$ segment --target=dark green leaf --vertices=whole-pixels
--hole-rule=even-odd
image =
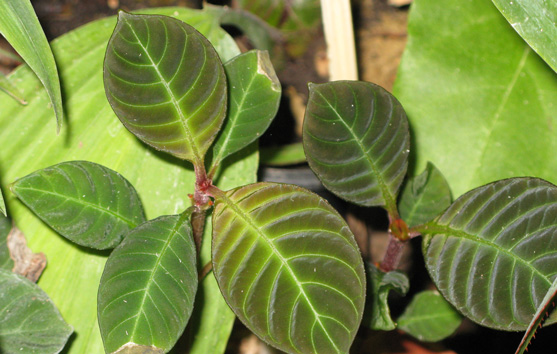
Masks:
[[[390,213],[394,214],[396,209],[396,195],[406,173],[408,163],[409,141],[408,123],[403,108],[394,97],[382,88],[374,84],[365,82],[340,81],[317,85],[311,84],[308,104],[305,116],[303,132],[304,147],[309,165],[327,188],[340,197],[360,205],[368,206],[385,205]]]
[[[57,126],[59,132],[64,116],[64,111],[62,105],[62,98],[57,68],[51,49],[31,4],[30,0],[4,0],[0,2],[0,32],[35,73],[42,83],[48,94],[56,116]]]
[[[170,17],[154,15],[133,15],[120,11],[117,25],[108,45],[104,65],[104,82],[108,100],[116,114],[128,130],[146,143],[156,148],[192,162],[198,166],[202,164],[204,156],[218,132],[226,113],[226,80],[225,73],[217,53],[209,41],[191,26]]]
[[[289,165],[298,164],[306,162],[306,159],[302,143],[294,143],[292,144],[277,146],[261,147],[260,152],[260,156],[261,164],[273,166],[282,166]]]
[[[216,194],[216,207],[213,213],[213,269],[220,288],[229,305],[246,326],[268,343],[290,353],[346,353],[350,347],[362,317],[365,293],[365,277],[362,259],[354,238],[345,222],[327,202],[318,196],[297,186],[267,183],[259,183]]]
[[[10,253],[7,244],[7,238],[12,228],[12,222],[6,217],[0,215],[0,269],[11,271],[13,269],[14,263],[10,256]]]
[[[556,271],[555,267],[557,255],[557,187],[543,180],[532,178],[513,178],[492,183],[470,191],[458,199],[440,216],[420,229],[424,237],[423,250],[430,275],[445,298],[463,314],[479,324],[498,329],[509,330],[525,330],[552,284]],[[549,323],[556,322],[553,318]]]
[[[6,270],[0,269],[0,352],[6,354],[24,353],[53,354],[61,351],[73,330],[63,319],[58,310],[46,294],[35,284],[23,277]]]
[[[424,291],[414,296],[411,302],[397,321],[398,328],[417,338],[422,341],[432,342],[439,341],[451,335],[460,325],[462,318],[459,314],[438,292],[432,291]]]
[[[281,87],[267,52],[254,50],[243,54],[227,62],[224,66],[228,81],[229,101],[229,107],[227,119],[213,147],[213,166],[218,166],[223,159],[233,153],[247,146],[261,136],[266,130],[277,113],[281,95]]]
[[[99,325],[106,353],[112,353],[123,347],[131,348],[139,346],[153,347],[152,352],[168,352],[174,345],[182,333],[192,312],[195,295],[197,289],[196,252],[190,224],[191,211],[189,210],[181,215],[165,216],[146,222],[131,231],[124,240],[113,252],[107,261],[100,283],[98,297],[98,311]]]
[[[0,91],[3,91],[9,95],[21,104],[27,104],[27,103],[23,97],[22,97],[20,92],[16,85],[7,77],[0,73]]]
[[[402,189],[399,204],[399,209],[401,217],[410,227],[427,222],[437,216],[451,204],[451,193],[450,188],[441,172],[432,164],[428,163],[425,170],[419,175],[408,180]]]
[[[14,182],[12,190],[16,196],[47,224],[61,235],[78,244],[98,249],[112,248],[119,244],[125,233],[145,220],[142,204],[134,188],[126,179],[116,172],[95,163],[83,161],[72,161],[58,164],[35,172]]]
[[[442,171],[456,197],[474,188],[499,179],[523,176],[535,176],[557,183],[557,161],[554,157],[557,147],[556,130],[557,124],[557,75],[530,48],[512,28],[490,1],[478,0],[415,0],[409,21],[409,40],[397,74],[394,93],[404,106],[412,125],[412,141],[416,159],[410,174],[417,175],[429,161]]]
[[[552,67],[554,71],[557,71],[557,47],[556,43],[557,33],[557,1],[511,0],[492,0],[499,10],[505,17],[518,34]]]
[[[396,290],[400,295],[405,295],[409,289],[409,278],[402,272],[397,270],[386,273],[369,263],[367,268],[368,282],[368,298],[364,315],[364,321],[371,329],[378,330],[392,330],[396,328],[396,324],[392,320],[388,303],[388,297],[391,290]]]

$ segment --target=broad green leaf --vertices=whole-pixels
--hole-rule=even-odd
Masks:
[[[281,87],[267,52],[253,50],[232,59],[224,65],[228,83],[229,104],[228,115],[223,127],[216,140],[213,149],[213,167],[217,167],[224,158],[248,145],[260,137],[267,129],[278,110],[281,94]]]
[[[398,71],[393,93],[404,106],[412,126],[412,142],[416,159],[410,174],[415,175],[422,171],[429,160],[442,171],[450,186],[455,198],[471,189],[502,178],[525,176],[535,176],[557,183],[557,161],[554,157],[557,146],[554,127],[557,127],[557,75],[532,50],[513,29],[490,1],[478,0],[463,1],[459,0],[415,0],[409,19],[409,40]]]
[[[408,180],[402,188],[399,204],[399,209],[401,217],[409,227],[424,223],[431,220],[451,205],[451,193],[450,188],[441,172],[432,164],[428,163],[425,170],[419,175]]]
[[[236,3],[238,7],[251,12],[258,16],[267,22],[272,26],[288,30],[298,30],[319,24],[321,13],[319,0],[299,0],[295,1],[281,0],[238,0]]]
[[[57,127],[59,133],[64,117],[64,110],[62,104],[62,97],[57,67],[51,49],[32,6],[30,0],[2,0],[0,3],[0,34],[4,36],[27,64],[35,73],[45,88],[56,115]]]
[[[386,273],[369,263],[367,269],[368,283],[367,306],[364,315],[364,323],[374,330],[392,330],[396,328],[396,324],[392,320],[388,303],[388,297],[391,290],[396,290],[399,294],[404,295],[408,292],[410,286],[408,277],[402,272],[397,270]]]
[[[310,84],[310,94],[303,127],[303,141],[308,163],[327,189],[344,199],[363,206],[385,206],[391,214],[396,214],[396,195],[406,173],[408,163],[409,141],[408,122],[403,108],[395,98],[381,87],[368,82],[338,81],[325,84]]]
[[[214,273],[222,293],[232,309],[244,324],[265,341],[284,351],[292,353],[344,353],[348,351],[361,321],[365,295],[365,277],[362,259],[354,238],[345,222],[327,202],[318,196],[297,186],[268,183],[259,183],[242,187],[226,192],[215,193],[216,206],[213,215],[213,235],[212,248]]]
[[[428,290],[415,295],[411,302],[397,321],[398,328],[422,341],[433,342],[439,341],[451,335],[460,325],[462,318],[458,312],[437,292]]]
[[[14,263],[10,256],[10,253],[7,244],[7,238],[12,227],[12,222],[6,217],[0,215],[0,269],[11,271],[14,265]]]
[[[113,353],[125,347],[130,348],[137,346],[153,347],[152,352],[168,352],[174,345],[184,330],[193,309],[193,304],[197,287],[196,252],[190,222],[191,208],[181,215],[165,216],[146,222],[131,231],[108,259],[100,283],[98,295],[98,311],[99,325],[106,353]]]
[[[61,235],[80,245],[100,249],[113,248],[118,245],[128,231],[146,220],[140,199],[132,185],[120,174],[106,167],[95,163],[84,161],[71,161],[61,163],[32,173],[16,181],[11,188],[15,195],[39,217],[48,225]]]
[[[22,106],[7,96],[0,96],[0,140],[2,144],[0,151],[0,162],[2,166],[2,189],[8,191],[7,184],[34,171],[68,160],[85,160],[99,163],[123,174],[134,186],[141,197],[148,218],[179,213],[192,204],[186,193],[193,193],[194,173],[183,162],[148,148],[125,129],[115,115],[107,102],[102,79],[103,60],[107,44],[116,23],[115,16],[90,23],[51,42],[65,90],[65,102],[70,130],[64,129],[60,136],[54,136],[55,122],[49,119],[48,98],[38,79],[27,66],[20,66],[10,77],[22,89],[22,93],[29,101],[28,106]],[[96,296],[107,253],[92,252],[76,246],[58,235],[35,216],[10,193],[5,193],[6,201],[10,215],[27,237],[30,249],[44,251],[50,263],[38,282],[58,306],[63,316],[75,329],[76,335],[69,345],[68,354],[100,353],[104,351],[96,316]],[[145,10],[145,12],[174,16],[191,24],[210,39],[225,61],[239,54],[239,50],[230,36],[218,26],[218,20],[205,12],[183,8],[169,7]],[[251,183],[257,163],[257,153],[244,160],[235,162],[219,180],[233,180],[242,184]]]
[[[38,286],[27,279],[4,269],[0,269],[0,352],[6,354],[24,353],[49,354],[59,353],[65,345],[73,329],[64,320],[55,306],[47,295]]]
[[[535,334],[538,328],[542,327],[542,323],[546,317],[552,310],[555,315],[555,302],[557,299],[557,278],[555,278],[554,282],[544,298],[542,302],[539,306],[537,311],[529,325],[519,346],[515,354],[522,354],[527,350],[528,346]]]
[[[458,199],[441,215],[420,229],[424,237],[423,252],[430,275],[445,298],[458,310],[473,321],[488,327],[505,330],[525,330],[542,302],[556,275],[557,239],[557,187],[543,180],[532,178],[515,178],[499,181],[474,189]],[[550,319],[547,323],[554,323],[557,319]]]
[[[306,159],[302,143],[295,143],[286,145],[276,146],[261,147],[260,152],[261,158],[261,164],[273,166],[281,166],[299,164],[306,162]]]
[[[192,162],[197,166],[202,165],[205,154],[217,134],[225,116],[227,102],[225,73],[217,53],[209,41],[191,26],[170,17],[154,15],[134,15],[120,11],[117,25],[108,45],[104,65],[104,81],[108,99],[114,111],[126,128],[143,141],[157,149]]]
[[[557,47],[556,43],[557,33],[557,2],[553,1],[510,0],[492,0],[499,10],[519,35],[552,67],[554,71],[557,71]]]
[[[2,91],[9,95],[21,104],[28,104],[25,100],[21,95],[18,88],[17,87],[14,83],[1,73],[0,74],[0,91]]]

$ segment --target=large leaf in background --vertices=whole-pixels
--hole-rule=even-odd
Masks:
[[[419,229],[424,237],[423,250],[427,267],[433,280],[446,299],[462,313],[477,323],[493,328],[505,330],[525,330],[552,284],[556,275],[557,243],[557,187],[543,180],[532,178],[513,178],[492,183],[470,191],[457,200],[440,216]],[[548,323],[557,322],[551,318]]]
[[[10,256],[9,249],[7,245],[7,238],[12,228],[12,222],[7,218],[1,215],[0,216],[0,269],[4,269],[10,271],[13,269],[14,263]]]
[[[557,182],[557,161],[554,157],[557,146],[555,128],[557,124],[557,75],[530,48],[505,20],[491,2],[482,0],[460,1],[414,0],[409,22],[409,40],[397,76],[394,92],[404,106],[410,119],[413,136],[412,143],[416,158],[411,174],[416,175],[430,161],[443,172],[456,198],[473,188],[498,179],[519,176],[534,176]]]
[[[426,290],[414,296],[414,297],[403,313],[397,320],[398,328],[422,341],[432,342],[439,341],[451,335],[459,326],[462,321],[462,317],[438,292]]]
[[[17,180],[11,188],[15,195],[40,218],[57,232],[77,244],[98,249],[116,248],[128,231],[146,220],[140,199],[132,185],[120,174],[110,169],[98,164],[85,161],[71,161],[58,164],[32,173]]]
[[[24,277],[5,270],[0,269],[0,352],[7,354],[20,353],[53,354],[61,351],[73,330],[64,320],[55,306],[45,293],[35,284]]]
[[[130,349],[141,346],[150,347],[153,352],[160,350],[166,353],[172,348],[182,333],[192,312],[198,280],[195,246],[193,240],[190,222],[191,208],[180,215],[162,216],[144,223],[130,232],[123,241],[112,253],[108,259],[100,282],[98,296],[98,312],[99,324],[106,352],[110,353],[118,351],[125,346]]]
[[[51,49],[33,8],[29,0],[2,0],[0,3],[0,32],[35,73],[45,88],[48,94],[56,116],[57,126],[57,130],[59,131],[64,118],[64,110],[62,104],[62,97],[57,68]]]
[[[15,84],[10,80],[2,73],[0,73],[0,91],[2,91],[6,93],[16,100],[21,104],[26,104],[26,102],[19,92],[19,90]]]
[[[89,24],[54,41],[52,46],[60,71],[69,123],[60,136],[55,136],[55,120],[49,118],[53,112],[47,109],[48,97],[33,73],[26,65],[18,68],[10,77],[18,83],[29,102],[28,106],[22,106],[7,96],[0,97],[0,140],[4,146],[0,150],[0,165],[2,169],[2,188],[7,191],[6,184],[39,169],[70,160],[86,160],[102,164],[125,175],[140,194],[148,218],[179,213],[192,203],[186,193],[193,193],[194,173],[182,161],[168,157],[148,148],[125,129],[115,115],[106,100],[102,78],[103,59],[107,43],[116,23],[116,18],[112,17]],[[11,216],[25,233],[30,249],[45,252],[50,264],[38,283],[58,306],[65,319],[74,327],[77,334],[70,346],[68,354],[103,353],[103,348],[96,318],[96,295],[100,278],[106,258],[104,253],[92,252],[76,247],[58,235],[44,224],[9,192],[5,196]],[[234,42],[218,25],[218,20],[204,12],[181,8],[148,9],[148,12],[174,16],[193,25],[214,43],[224,61],[240,53]],[[252,181],[257,162],[257,154],[251,154],[247,160],[231,160],[231,165],[220,179],[244,184]]]
[[[331,206],[318,196],[297,186],[269,183],[257,183],[226,192],[214,193],[216,205],[213,215],[213,269],[220,288],[229,305],[246,326],[271,345],[288,352],[315,353],[347,353],[362,319],[365,294],[365,277],[362,259],[354,238],[345,222]]]
[[[310,93],[303,128],[303,141],[308,163],[327,189],[342,198],[360,205],[369,206],[384,205],[392,216],[396,216],[396,195],[406,173],[409,148],[408,122],[403,108],[395,98],[381,87],[371,83],[350,81],[338,81],[319,85],[310,84]]]
[[[146,15],[135,15],[120,11],[117,25],[108,45],[104,65],[104,81],[108,99],[117,116],[130,131],[146,143],[158,149],[190,161],[199,166],[203,165],[205,153],[211,145],[225,117],[227,100],[226,87],[226,77],[219,56],[209,41],[192,27],[183,22],[166,16]]]
[[[267,52],[254,50],[236,57],[227,62],[224,66],[228,82],[229,104],[228,114],[223,127],[218,136],[213,147],[213,156],[212,165],[216,168],[224,158],[248,145],[260,137],[267,129],[278,110],[281,94],[281,87]]]
[[[399,209],[401,218],[411,227],[431,220],[437,216],[451,204],[451,193],[450,188],[441,172],[432,164],[428,163],[425,170],[421,174],[406,181],[401,192],[399,203]]]
[[[492,0],[499,10],[505,17],[518,34],[552,67],[554,71],[557,71],[557,45],[556,41],[557,35],[557,1],[511,0]]]

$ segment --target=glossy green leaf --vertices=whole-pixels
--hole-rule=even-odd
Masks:
[[[412,144],[416,159],[410,174],[415,175],[422,171],[429,160],[444,173],[455,198],[480,185],[504,178],[526,176],[535,176],[557,183],[557,161],[554,157],[557,146],[555,131],[557,124],[557,75],[533,51],[512,28],[490,1],[478,0],[465,1],[457,0],[415,0],[409,19],[409,40],[398,71],[393,93],[404,106],[412,126]]]
[[[59,353],[65,345],[73,329],[64,320],[55,306],[46,294],[35,284],[23,277],[6,270],[0,269],[0,352],[7,354],[23,353],[50,354]]]
[[[0,74],[0,91],[2,91],[9,95],[21,104],[28,104],[25,100],[21,95],[18,88],[17,87],[14,83],[1,73]]]
[[[17,197],[48,225],[61,235],[80,245],[100,249],[113,248],[120,243],[126,233],[131,229],[146,220],[140,199],[132,185],[120,174],[99,164],[85,161],[71,161],[58,164],[32,173],[14,182],[11,189]]]
[[[422,341],[431,342],[439,341],[449,336],[457,330],[463,318],[460,315],[438,292],[429,290],[416,294],[411,302],[397,321],[398,328]]]
[[[519,346],[515,354],[522,354],[527,350],[528,346],[532,339],[535,335],[536,331],[541,327],[543,322],[547,315],[553,311],[553,314],[555,314],[555,302],[557,299],[557,278],[555,278],[554,282],[544,298],[532,320],[529,325]]]
[[[390,213],[396,213],[396,195],[406,173],[408,163],[409,141],[408,122],[403,108],[393,96],[379,86],[368,82],[339,81],[320,85],[310,84],[310,94],[303,127],[303,141],[308,163],[327,189],[342,198],[360,205],[368,206],[385,205]]]
[[[492,183],[470,191],[458,199],[441,215],[420,230],[424,236],[423,251],[430,275],[445,298],[463,314],[477,323],[493,328],[507,330],[525,330],[552,284],[556,274],[557,241],[557,187],[543,180],[532,178],[513,178]],[[553,318],[548,323],[557,321]]]
[[[346,353],[350,347],[362,317],[365,293],[365,277],[362,259],[352,234],[344,221],[333,208],[320,197],[297,186],[268,183],[258,183],[215,194],[216,205],[213,215],[213,269],[221,291],[231,308],[247,327],[268,343],[284,351],[292,353]]]
[[[556,43],[557,33],[557,2],[553,1],[510,0],[492,0],[499,10],[519,35],[552,67],[554,71],[557,71],[557,47]]]
[[[218,132],[226,113],[226,79],[223,67],[217,53],[209,41],[191,26],[170,17],[153,15],[133,15],[120,11],[118,22],[107,48],[104,66],[104,81],[108,100],[115,112],[127,129],[146,143],[158,149],[190,161],[199,166],[203,163],[204,156]]]
[[[10,253],[7,244],[7,238],[12,227],[12,222],[6,217],[0,215],[0,269],[11,271],[13,269],[14,263],[10,256]]]
[[[64,110],[62,106],[62,98],[57,67],[51,49],[32,6],[30,0],[2,0],[0,3],[0,32],[35,73],[45,88],[55,112],[58,132],[60,130],[64,117]]]
[[[150,352],[168,352],[174,345],[182,333],[193,310],[193,304],[197,287],[196,252],[190,223],[191,209],[180,215],[165,216],[146,222],[131,231],[124,240],[112,253],[108,259],[100,283],[98,295],[98,319],[106,353],[112,353],[124,348],[133,348],[137,346],[154,347]]]
[[[261,164],[273,166],[283,166],[287,165],[300,164],[306,162],[306,159],[302,143],[295,143],[291,144],[276,146],[261,147],[260,154]]]
[[[243,54],[227,62],[224,66],[228,82],[229,104],[228,115],[223,127],[213,147],[213,166],[218,166],[223,159],[233,153],[245,147],[257,139],[266,131],[278,110],[281,94],[281,87],[267,52],[254,50]]]
[[[394,290],[401,295],[405,295],[408,291],[410,286],[408,277],[402,272],[397,270],[386,273],[377,268],[372,264],[368,264],[367,270],[368,282],[368,289],[366,309],[364,316],[364,323],[374,330],[392,330],[396,328],[396,324],[392,320],[388,303],[388,297],[391,290]]]
[[[449,185],[439,170],[433,164],[428,163],[425,170],[419,175],[408,180],[402,188],[399,204],[399,209],[401,217],[406,223],[410,227],[427,222],[437,216],[451,204],[451,193]]]
[[[49,118],[48,97],[29,67],[21,66],[10,76],[18,85],[30,103],[23,107],[6,95],[0,95],[0,140],[2,144],[0,154],[2,189],[8,191],[7,184],[36,170],[68,160],[84,160],[100,163],[125,175],[141,196],[148,219],[179,213],[192,203],[186,193],[193,193],[194,172],[180,161],[148,148],[125,129],[107,102],[102,79],[103,60],[107,44],[116,23],[116,17],[108,17],[75,30],[52,42],[52,46],[59,68],[65,91],[65,100],[70,130],[64,129],[60,136],[54,136],[55,122]],[[76,335],[69,345],[68,354],[100,353],[104,351],[96,316],[96,294],[106,258],[105,252],[101,254],[75,246],[49,228],[10,193],[5,193],[6,201],[10,215],[27,237],[29,248],[44,252],[50,263],[38,282],[58,306],[63,316],[75,329]],[[192,25],[211,40],[225,61],[239,54],[239,50],[231,37],[218,26],[218,20],[206,12],[184,8],[169,7],[144,10],[146,12],[174,16]],[[251,182],[257,165],[257,153],[236,160],[231,156],[231,165],[218,179],[244,184]],[[200,335],[199,342],[209,336]],[[202,306],[211,306],[211,302]]]

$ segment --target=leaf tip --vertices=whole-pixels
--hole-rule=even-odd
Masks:
[[[281,87],[280,82],[277,76],[271,61],[269,55],[268,51],[265,50],[261,51],[257,51],[257,72],[262,75],[266,76],[271,82],[271,89],[277,92],[281,92]]]

